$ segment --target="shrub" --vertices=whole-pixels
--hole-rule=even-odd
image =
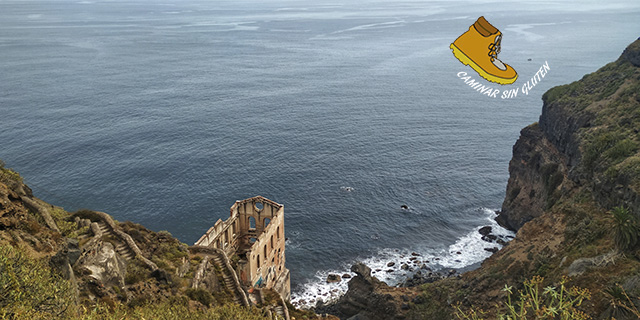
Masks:
[[[613,228],[614,242],[618,250],[626,251],[634,247],[638,242],[638,238],[640,233],[640,229],[638,225],[637,218],[624,207],[615,207],[612,211],[614,225]]]
[[[191,299],[197,301],[206,306],[209,307],[214,300],[214,299],[211,293],[203,289],[196,289],[190,288],[186,290],[186,295]]]
[[[608,288],[604,292],[605,296],[609,299],[609,306],[603,315],[608,319],[630,319],[634,316],[640,318],[640,312],[635,305],[633,301],[638,301],[638,297],[630,297],[621,285],[617,284],[616,285]]]
[[[566,288],[567,278],[565,277],[561,280],[559,288],[548,286],[541,290],[541,285],[544,280],[544,278],[535,275],[532,279],[524,281],[524,289],[519,292],[518,302],[512,301],[513,287],[505,285],[503,291],[507,292],[507,301],[503,304],[506,310],[506,314],[500,314],[497,319],[514,320],[522,320],[533,319],[537,320],[548,319],[576,320],[589,319],[589,317],[577,308],[581,306],[583,301],[590,299],[591,295],[588,289],[582,289],[574,287],[570,288]],[[456,315],[457,319],[474,320],[482,320],[485,312],[481,310],[472,309],[466,312],[461,309],[460,305],[456,305]]]
[[[69,283],[52,271],[45,262],[28,257],[23,250],[10,246],[0,246],[0,318],[57,318],[68,314],[73,303],[73,292]]]
[[[138,260],[134,259],[127,264],[127,268],[125,278],[125,283],[128,285],[134,284],[138,282],[143,281],[150,277],[150,271],[146,267],[146,266],[141,264]]]

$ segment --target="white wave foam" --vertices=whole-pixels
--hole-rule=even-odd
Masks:
[[[494,210],[482,208],[482,212],[486,215],[486,222],[478,226],[460,238],[445,250],[435,250],[431,248],[426,248],[422,250],[394,249],[387,248],[379,251],[376,255],[362,260],[372,271],[372,275],[390,285],[396,285],[424,266],[434,270],[448,269],[452,268],[456,269],[466,267],[482,261],[490,256],[492,253],[483,249],[494,247],[502,248],[501,244],[483,241],[479,229],[487,225],[492,227],[492,234],[507,241],[513,236],[512,232],[499,226],[494,220],[495,214]],[[347,284],[349,279],[343,279],[338,283],[326,283],[327,276],[331,274],[356,276],[348,269],[352,263],[345,263],[340,270],[323,270],[316,272],[313,279],[304,284],[297,290],[293,292],[291,302],[296,306],[302,308],[313,308],[318,301],[327,302],[336,300],[348,290]]]

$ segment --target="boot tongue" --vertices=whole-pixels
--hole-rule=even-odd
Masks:
[[[507,69],[503,62],[497,58],[498,53],[500,52],[501,46],[501,33],[498,32],[493,43],[490,54],[492,62],[497,68],[503,71]]]
[[[496,58],[492,61],[497,68],[503,71],[505,71],[507,69],[503,62],[502,61]]]

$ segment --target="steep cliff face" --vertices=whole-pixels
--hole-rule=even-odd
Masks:
[[[543,107],[539,122],[522,130],[521,135],[513,149],[513,157],[509,166],[510,175],[505,198],[498,221],[503,226],[516,230],[551,207],[562,197],[568,197],[580,187],[588,187],[602,207],[608,209],[615,206],[624,205],[634,210],[640,207],[638,181],[640,162],[637,154],[640,117],[638,109],[640,86],[639,72],[640,60],[640,39],[631,44],[617,60],[571,84],[553,88],[543,95]]]
[[[636,217],[640,216],[640,39],[630,45],[617,61],[613,62],[573,83],[553,88],[544,94],[542,113],[538,122],[523,129],[513,149],[513,157],[509,165],[510,176],[503,205],[497,220],[501,225],[517,231],[516,237],[502,249],[483,262],[481,267],[459,277],[435,282],[416,289],[424,303],[412,304],[406,319],[459,319],[454,313],[471,309],[488,311],[484,319],[495,319],[497,314],[505,312],[506,293],[501,289],[513,285],[513,293],[523,289],[525,281],[537,276],[542,287],[556,287],[563,281],[563,276],[571,276],[570,285],[590,290],[590,299],[579,305],[579,310],[595,319],[638,319],[631,309],[640,307],[640,283],[636,274],[640,268],[640,248],[633,247],[622,254],[614,239],[616,223],[611,212],[614,207],[624,207]],[[632,219],[622,222],[628,226]],[[518,294],[511,297],[516,301]]]
[[[539,124],[534,124],[523,129],[519,139],[513,148],[513,157],[510,162],[509,169],[510,176],[506,195],[501,212],[497,219],[500,224],[510,229],[515,230],[519,229],[527,222],[539,216],[557,200],[557,191],[567,175],[567,168],[568,160],[545,135]]]

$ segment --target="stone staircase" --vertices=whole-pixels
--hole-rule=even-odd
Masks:
[[[130,235],[120,229],[116,222],[107,213],[96,211],[82,210],[71,215],[79,225],[89,226],[93,236],[83,245],[87,245],[92,242],[99,241],[105,235],[109,236],[109,241],[114,244],[116,252],[127,261],[135,259],[142,263],[152,271],[156,271],[158,267],[155,263],[143,256],[142,252]],[[89,238],[89,234],[83,234],[78,239],[83,242]]]
[[[117,253],[127,261],[131,260],[135,258],[135,253],[125,243],[120,241],[116,241],[115,245],[115,249]],[[113,231],[104,221],[98,222],[98,227],[102,234],[111,236],[116,239],[118,239],[117,235]]]
[[[275,307],[275,311],[276,315],[280,318],[285,319],[286,315],[285,314],[284,307],[280,305],[279,305]]]
[[[232,271],[227,268],[224,263],[223,258],[218,255],[211,255],[212,260],[216,266],[217,266],[221,269],[222,273],[223,282],[226,289],[233,293],[234,301],[236,303],[242,305],[242,298],[238,295],[236,286],[233,278]]]
[[[233,295],[234,302],[240,305],[248,307],[250,304],[249,300],[239,281],[235,272],[232,268],[228,259],[222,250],[209,247],[199,246],[190,246],[189,251],[193,254],[198,254],[210,257],[215,266],[219,267],[222,272],[222,282],[225,288],[229,290]]]

